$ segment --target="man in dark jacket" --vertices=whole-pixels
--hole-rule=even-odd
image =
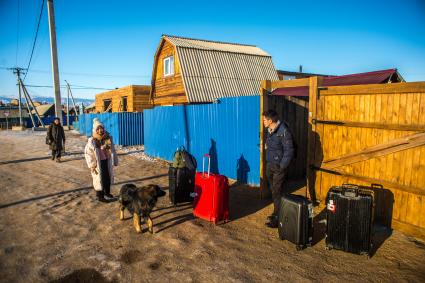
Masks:
[[[60,162],[61,160],[61,153],[64,147],[65,143],[65,137],[64,130],[60,122],[60,118],[55,118],[53,123],[49,126],[47,134],[48,144],[49,142],[49,147],[52,151],[52,161],[53,159],[54,161],[56,157],[56,162]]]
[[[263,117],[263,123],[267,130],[267,137],[265,145],[266,151],[266,175],[272,194],[274,209],[272,214],[268,218],[267,226],[273,228],[277,228],[278,224],[278,215],[281,195],[284,191],[283,188],[285,172],[294,155],[294,148],[292,135],[286,123],[279,121],[277,113],[273,110],[269,110],[262,113]]]

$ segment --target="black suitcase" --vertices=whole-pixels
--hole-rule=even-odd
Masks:
[[[326,244],[326,249],[337,249],[357,254],[367,254],[369,257],[372,247],[372,232],[374,217],[374,195],[372,190],[367,187],[345,184],[340,187],[332,187],[329,191],[326,199],[327,221]]]
[[[181,202],[187,202],[193,201],[193,198],[189,195],[194,192],[195,174],[196,172],[187,168],[175,168],[170,166],[168,174],[169,178],[169,194],[170,202],[174,205]]]
[[[313,234],[313,207],[311,201],[303,197],[294,195],[284,195],[281,199],[278,221],[278,230],[280,239],[289,241],[296,244],[297,251],[307,246],[311,246]]]

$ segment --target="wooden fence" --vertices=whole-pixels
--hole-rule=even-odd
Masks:
[[[323,202],[330,187],[347,183],[367,185],[375,184],[376,217],[377,221],[415,236],[425,237],[425,83],[406,83],[370,85],[342,86],[320,88],[321,78],[314,77],[309,79],[295,80],[291,83],[263,82],[263,94],[276,87],[309,86],[309,121],[307,163],[307,180],[310,191],[310,196]],[[266,107],[267,99],[263,99],[263,107]]]

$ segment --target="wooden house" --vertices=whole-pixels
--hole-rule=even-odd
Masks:
[[[144,109],[152,108],[152,105],[150,101],[150,91],[151,87],[143,85],[131,85],[124,87],[101,93],[96,95],[95,102],[95,108],[97,113],[108,112],[140,112]]]
[[[214,102],[217,98],[228,97],[258,95],[261,81],[265,79],[278,80],[278,76],[270,55],[256,46],[186,38],[167,35],[163,35],[155,53],[151,87],[151,99],[155,105],[177,105],[193,103],[207,103]]]

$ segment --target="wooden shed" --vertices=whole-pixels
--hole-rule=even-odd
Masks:
[[[261,81],[265,79],[274,80],[278,79],[277,73],[272,61],[271,56],[256,46],[187,38],[167,35],[163,35],[154,58],[151,98],[155,105],[177,105],[193,103],[210,103],[219,98],[228,97],[258,95]]]
[[[131,85],[124,87],[101,93],[97,94],[95,98],[95,107],[97,113],[108,112],[140,112],[144,109],[152,108],[152,104],[150,101],[150,93],[151,87],[144,85]]]

